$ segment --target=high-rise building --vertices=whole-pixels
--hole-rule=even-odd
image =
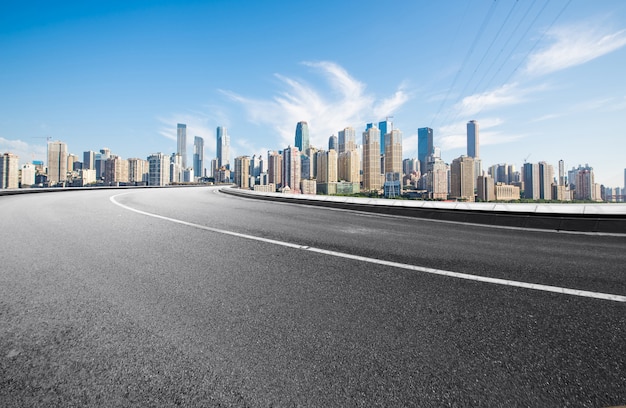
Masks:
[[[317,148],[313,147],[314,146],[309,146],[309,148],[303,153],[310,159],[309,162],[309,173],[308,173],[310,178],[317,178]]]
[[[475,166],[473,157],[461,156],[458,158],[454,159],[451,165],[450,174],[451,183],[450,190],[450,197],[465,201],[475,201],[474,194],[475,177],[474,172]]]
[[[418,166],[419,162],[416,158],[408,158],[402,160],[402,168],[403,174],[408,175],[409,175],[418,171],[419,170]]]
[[[338,154],[340,154],[350,150],[356,149],[356,133],[354,128],[350,127],[347,127],[342,130],[338,132]]]
[[[561,186],[565,186],[566,185],[565,172],[565,167],[564,162],[563,160],[559,160],[558,164],[558,168],[559,176],[557,185]]]
[[[380,121],[378,124],[378,128],[380,132],[380,154],[383,155],[386,153],[386,149],[385,136],[393,129],[393,125],[391,121],[390,122],[388,117],[384,121]]]
[[[204,176],[204,140],[202,137],[196,136],[194,138],[193,168],[195,178],[200,178]]]
[[[361,168],[360,158],[356,147],[346,151],[338,155],[338,180],[344,180],[351,183],[360,183],[360,166]]]
[[[523,194],[524,198],[534,200],[538,200],[540,197],[540,180],[539,165],[532,163],[524,163],[523,168],[523,175],[524,187]]]
[[[105,185],[116,185],[119,183],[128,183],[129,164],[128,160],[125,160],[115,155],[113,155],[106,160],[105,165],[104,181]]]
[[[5,153],[0,156],[0,189],[15,189],[19,187],[19,157],[13,154],[9,153]],[[34,184],[34,181],[30,184]]]
[[[68,154],[67,159],[67,172],[71,172],[78,169],[75,168],[75,166],[82,165],[78,159],[78,156],[77,156],[73,154]]]
[[[333,150],[337,151],[338,149],[338,140],[337,136],[333,135],[332,134],[329,138],[328,147],[329,150]]]
[[[170,157],[170,183],[180,183],[184,181],[184,168],[182,165],[182,156],[177,153],[173,153]]]
[[[554,174],[554,170],[552,165],[550,165],[545,162],[539,162],[539,198],[545,200],[552,200],[552,186]]]
[[[301,176],[301,164],[300,153],[297,147],[289,147],[283,150],[283,172],[282,176],[283,184],[283,188],[288,187],[293,193],[299,193]]]
[[[36,169],[33,163],[26,163],[22,166],[21,170],[20,185],[22,188],[29,187],[35,184]]]
[[[177,126],[177,152],[181,157],[182,163],[182,167],[185,168],[187,167],[187,149],[186,128],[186,124],[182,124],[178,123]]]
[[[594,178],[595,178],[593,168],[588,165],[583,166],[579,166],[576,172],[575,179],[575,190],[574,194],[576,200],[596,200],[600,199],[597,193],[597,189],[596,184]]]
[[[272,184],[278,187],[282,187],[282,161],[283,157],[281,153],[274,151],[268,151],[268,184]]]
[[[447,200],[449,187],[448,167],[446,164],[436,153],[427,156],[426,188],[429,194],[429,197],[436,200]]]
[[[147,184],[148,180],[149,164],[147,160],[136,158],[129,158],[128,161],[128,179],[129,183],[138,184]]]
[[[169,184],[170,176],[170,158],[165,154],[159,152],[151,155],[147,159],[149,164],[148,179],[148,185],[153,186],[164,186]]]
[[[96,152],[94,164],[95,162],[96,178],[99,179],[104,178],[106,160],[111,156],[111,150],[105,147],[105,148],[101,149],[99,153]]]
[[[420,174],[426,174],[427,157],[434,153],[433,136],[433,129],[426,127],[424,128],[418,128],[418,158],[420,165]]]
[[[257,154],[253,155],[250,161],[250,168],[249,170],[250,176],[257,178],[264,171],[263,166],[263,160],[261,156],[262,155],[255,155]]]
[[[217,155],[217,168],[224,167],[228,169],[230,168],[230,163],[229,159],[230,155],[230,139],[227,133],[226,127],[218,126],[216,132],[216,141],[217,145],[216,149]]]
[[[234,175],[234,181],[237,186],[242,189],[250,189],[250,182],[249,184],[250,176],[249,170],[250,168],[250,156],[239,156],[235,158],[234,163],[235,168]]]
[[[67,177],[67,146],[64,142],[58,141],[53,142],[48,142],[48,181],[50,186],[56,185],[57,183],[66,181]]]
[[[300,154],[301,166],[301,179],[304,180],[312,179],[312,159],[308,156],[301,152]]]
[[[494,179],[490,176],[477,176],[477,199],[481,201],[487,202],[495,200],[495,184]]]
[[[333,183],[338,181],[337,160],[337,153],[335,149],[325,152],[320,150],[317,155],[317,163],[318,173],[317,180],[318,184],[327,183]]]
[[[83,169],[95,169],[95,164],[96,152],[92,151],[85,151],[83,154]]]
[[[363,157],[362,161],[363,169],[363,190],[368,191],[378,191],[382,186],[380,159],[380,130],[376,127],[369,127],[363,134],[362,149],[363,147]]]
[[[472,120],[467,123],[467,156],[469,157],[476,158],[480,157],[479,152],[479,125],[477,121]]]
[[[385,146],[385,166],[384,173],[397,173],[402,174],[403,170],[402,165],[402,132],[398,129],[392,129],[384,136]]]
[[[297,123],[295,134],[295,147],[297,147],[300,152],[306,152],[310,145],[309,138],[309,129],[307,121],[301,121]],[[292,188],[292,186],[289,187]]]

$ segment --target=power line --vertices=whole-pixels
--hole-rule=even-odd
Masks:
[[[436,114],[433,118],[431,122],[431,128],[434,122],[438,117],[440,113],[448,99],[451,91],[455,86],[457,81],[467,62],[471,56],[475,47],[483,33],[485,28],[489,22],[492,16],[494,11],[497,4],[496,0],[494,0],[485,17],[473,41],[473,42],[468,51],[459,70],[457,72],[454,78],[452,85],[449,87],[445,97],[442,101],[438,110]]]
[[[546,29],[524,57],[507,78],[504,82],[505,84],[522,64],[526,61],[528,57],[534,50],[537,46],[543,39],[563,13],[567,7],[568,7],[572,0],[569,0],[560,11],[551,23],[549,27]]]
[[[476,73],[484,61],[486,57],[508,21],[514,10],[519,0],[516,0],[511,8],[508,13],[494,37],[478,63],[476,67],[470,76],[470,78],[466,81],[464,86],[460,94],[460,98],[463,98],[467,89],[469,85],[472,81]],[[452,122],[456,121],[456,120],[460,114],[458,111]],[[443,122],[446,123],[450,115],[448,114]]]
[[[495,65],[503,51],[504,51],[524,20],[525,20],[537,0],[533,0],[530,6],[522,17],[505,42],[496,56],[492,64],[490,64],[489,69],[485,72],[472,91],[472,94],[475,94],[477,89],[488,74]]]
[[[535,49],[549,31],[558,20],[570,4],[572,0],[569,0],[563,7],[556,16],[546,30],[545,29],[540,37],[529,50],[524,57],[520,60],[519,64],[515,67],[502,83],[502,85],[506,84],[511,78],[523,63],[527,60],[529,56]],[[545,4],[538,14],[530,25],[532,26],[538,17],[543,11],[545,8]],[[484,103],[480,108],[478,112],[481,112],[484,107]],[[529,31],[528,29],[525,34]],[[508,55],[510,56],[512,53]]]

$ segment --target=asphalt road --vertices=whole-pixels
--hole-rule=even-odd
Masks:
[[[415,406],[600,407],[626,404],[626,302],[626,248],[626,237],[586,235],[500,229],[267,202],[229,196],[209,187],[160,189],[83,191],[0,197],[0,406]],[[520,282],[581,291],[582,296],[514,286]],[[434,274],[424,268],[460,273],[469,279]],[[495,278],[495,283],[472,280],[472,276]],[[589,291],[601,298],[584,296]]]

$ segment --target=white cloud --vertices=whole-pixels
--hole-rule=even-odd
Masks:
[[[462,101],[455,106],[459,116],[469,117],[486,110],[507,106],[520,103],[526,101],[526,95],[531,91],[528,89],[523,89],[519,88],[516,82],[511,84],[506,84],[496,89],[468,96],[462,99]]]
[[[479,142],[481,146],[494,145],[508,143],[518,140],[525,136],[516,134],[506,134],[496,129],[505,122],[500,118],[484,118],[479,121]],[[451,125],[444,126],[436,130],[435,135],[441,135],[438,137],[436,136],[435,145],[442,148],[443,151],[464,148],[467,146],[467,122],[458,122]]]
[[[393,113],[409,100],[407,93],[400,87],[391,97],[378,100],[374,95],[367,93],[365,84],[352,77],[344,68],[334,62],[323,61],[319,62],[304,62],[303,64],[322,74],[331,90],[324,92],[321,87],[312,85],[308,82],[276,74],[276,78],[284,85],[284,89],[270,99],[252,99],[228,90],[220,90],[228,98],[240,104],[246,109],[250,121],[258,125],[266,125],[275,130],[283,146],[293,145],[296,124],[300,121],[307,121],[310,129],[311,144],[320,147],[326,146],[329,136],[348,126],[356,127],[370,121],[378,121]]]
[[[186,124],[187,130],[187,144],[188,150],[192,148],[194,141],[194,136],[201,136],[204,140],[205,152],[211,152],[210,157],[215,153],[215,128],[211,125],[212,119],[208,116],[200,112],[191,112],[193,113],[175,114],[165,117],[158,117],[157,119],[161,124],[159,131],[160,135],[174,142],[175,148],[177,139],[177,123]],[[190,156],[188,151],[188,163]],[[163,152],[168,154],[173,152]]]
[[[530,55],[526,68],[526,72],[532,75],[542,75],[582,64],[614,51],[626,45],[626,29],[610,33],[594,27],[576,25],[572,26],[555,28],[546,35],[554,40],[551,45]]]
[[[42,139],[41,143],[35,144],[30,144],[19,139],[13,140],[2,137],[0,137],[0,154],[6,153],[10,153],[18,156],[20,164],[32,162],[32,160],[38,160],[47,161],[46,154],[47,156],[47,142]]]

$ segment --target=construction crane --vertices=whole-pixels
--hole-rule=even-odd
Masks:
[[[531,156],[531,153],[529,153],[524,159],[524,163],[527,163],[527,159]]]

